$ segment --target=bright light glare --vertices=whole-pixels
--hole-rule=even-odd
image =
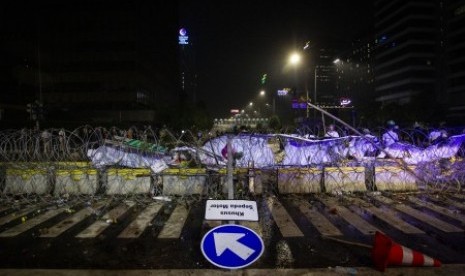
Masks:
[[[332,62],[335,64],[336,64],[340,63],[340,59],[338,58],[337,58]]]
[[[249,106],[253,106],[253,102],[251,102],[250,101]]]
[[[305,50],[309,48],[310,46],[310,41],[307,41],[304,47],[302,48]]]
[[[265,91],[263,90],[260,91],[260,96],[264,96],[265,95]]]
[[[343,98],[340,100],[340,104],[343,106],[349,105],[351,102],[351,100],[347,98]]]
[[[289,61],[290,63],[295,65],[296,64],[300,63],[301,57],[298,53],[294,53],[292,54],[291,55]]]

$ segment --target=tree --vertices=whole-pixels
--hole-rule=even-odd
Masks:
[[[269,120],[269,128],[276,132],[280,130],[281,126],[281,123],[279,117],[277,115],[273,115]]]

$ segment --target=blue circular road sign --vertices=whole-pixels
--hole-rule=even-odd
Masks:
[[[205,234],[201,242],[201,250],[206,259],[213,264],[221,268],[230,269],[239,269],[248,266],[257,260],[262,254],[264,250],[264,245],[260,236],[252,230],[240,225],[228,224],[215,227]]]

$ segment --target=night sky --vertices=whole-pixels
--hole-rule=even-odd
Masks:
[[[291,52],[296,49],[301,49],[308,40],[316,48],[328,47],[347,50],[353,39],[365,36],[372,26],[372,0],[358,0],[354,1],[340,0],[274,1],[270,0],[232,1],[179,0],[179,12],[175,20],[166,20],[167,24],[162,24],[164,19],[157,20],[157,8],[164,2],[117,0],[130,6],[151,7],[145,12],[154,11],[153,16],[147,15],[147,24],[142,24],[155,30],[165,30],[161,38],[156,35],[150,36],[154,40],[162,41],[163,46],[155,50],[156,43],[151,44],[146,41],[140,41],[140,45],[155,53],[164,51],[163,47],[173,47],[178,46],[175,41],[169,43],[165,40],[177,40],[177,34],[167,35],[182,26],[187,29],[192,48],[195,52],[196,68],[198,79],[197,99],[205,103],[210,114],[214,118],[229,116],[230,109],[242,109],[251,101],[255,101],[262,87],[260,81],[262,74],[268,74],[266,89],[268,94],[280,88],[293,86],[296,78],[285,65]],[[0,5],[1,29],[13,29],[13,32],[5,37],[14,36],[30,41],[31,49],[36,52],[33,46],[37,44],[37,18],[53,18],[54,11],[50,11],[52,15],[42,14],[30,4],[39,2],[23,0],[16,2],[6,2]],[[84,9],[81,1],[70,1],[48,0],[44,3],[53,2],[64,4],[67,12],[72,13],[74,8],[82,10],[89,9],[89,18],[99,13],[104,15],[108,4],[117,2],[100,0],[96,6],[93,1],[84,1],[87,5]],[[8,57],[9,53],[8,49],[2,50],[3,57]],[[167,60],[159,63],[175,62],[171,59]],[[179,26],[172,26],[175,21],[179,21]],[[61,16],[61,20],[66,20],[66,14]],[[83,23],[88,18],[82,18]],[[66,21],[59,24],[66,25]],[[48,32],[44,29],[42,33]]]
[[[372,1],[368,0],[347,1],[343,0],[313,0],[306,1],[181,1],[180,14],[180,24],[188,29],[196,54],[197,69],[199,74],[198,98],[206,102],[212,115],[222,117],[228,116],[231,108],[242,108],[258,94],[261,88],[260,79],[263,73],[268,73],[267,91],[288,86],[295,79],[285,66],[290,52],[294,49],[301,49],[307,40],[317,47],[329,47],[341,49],[347,49],[353,39],[366,35],[372,24]]]

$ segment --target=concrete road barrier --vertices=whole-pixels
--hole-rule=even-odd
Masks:
[[[84,194],[88,195],[97,193],[98,183],[98,171],[95,169],[59,169],[55,171],[55,182],[54,195],[69,194]]]
[[[108,194],[147,194],[151,192],[151,178],[150,169],[139,168],[127,169],[112,168],[107,170],[107,177],[105,193]]]
[[[358,166],[356,167],[324,167],[324,183],[325,191],[331,193],[345,192],[366,191],[365,167]]]
[[[374,170],[374,182],[377,190],[380,191],[388,190],[397,191],[403,191],[418,190],[418,187],[416,177],[410,172],[404,168],[399,165],[388,165],[386,166],[376,166]],[[414,166],[410,166],[407,168],[414,172],[416,167]]]
[[[300,194],[313,193],[317,193],[322,192],[322,177],[323,173],[321,169],[317,168],[279,168],[278,171],[278,189],[279,193],[284,194],[289,194],[293,193]]]
[[[161,173],[162,179],[163,191],[163,195],[180,195],[203,194],[207,194],[208,190],[207,183],[207,178],[206,169],[196,168],[171,168],[165,170]]]
[[[49,172],[45,169],[23,169],[7,168],[5,174],[5,186],[4,193],[7,194],[19,195],[20,194],[40,194],[40,195],[49,193],[51,189],[49,178]]]

